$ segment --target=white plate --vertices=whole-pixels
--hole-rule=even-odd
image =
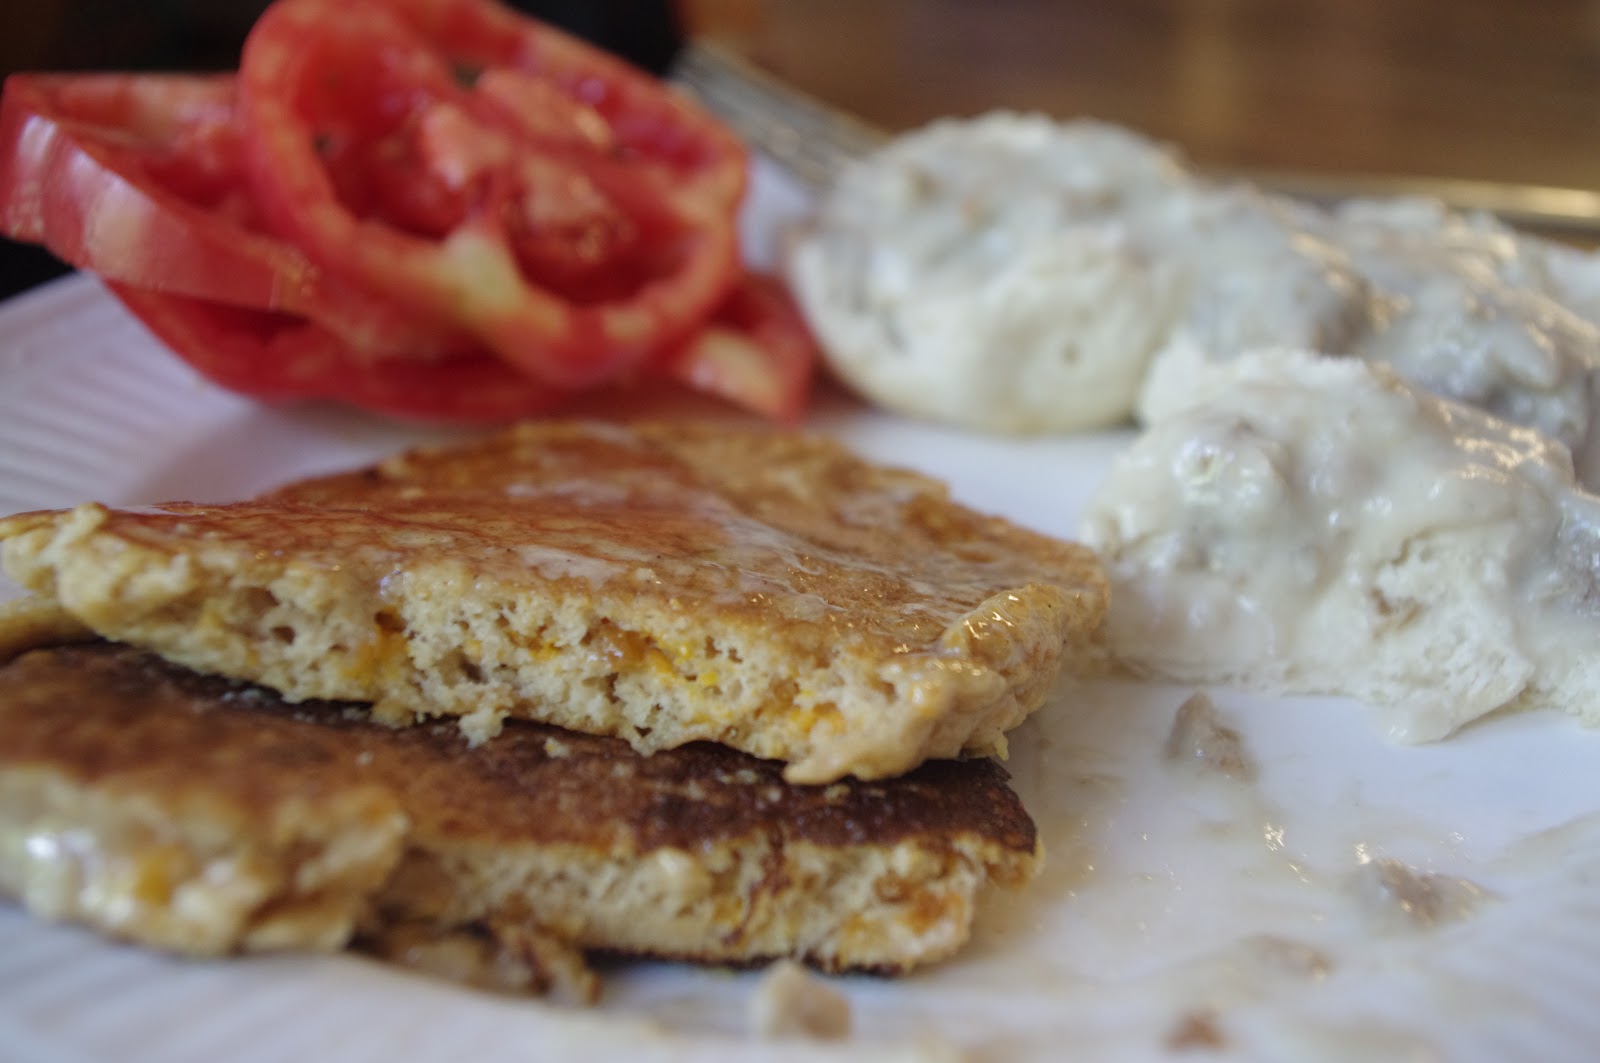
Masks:
[[[1490,720],[1437,747],[1389,747],[1362,706],[1336,699],[1277,699],[1213,692],[1263,766],[1254,788],[1197,778],[1164,762],[1160,748],[1185,689],[1103,682],[1067,689],[1013,737],[1012,771],[1050,852],[1047,873],[1019,896],[991,898],[971,948],[953,962],[907,980],[835,979],[853,1003],[858,1036],[846,1045],[761,1045],[761,1058],[875,1058],[956,1049],[983,1059],[1163,1059],[1185,1042],[1196,1056],[1227,1059],[1586,1059],[1600,1040],[1600,908],[1600,738],[1565,719],[1535,715]],[[75,928],[45,925],[0,904],[0,1059],[151,1059],[486,1060],[584,1057],[598,1060],[749,1058],[756,1050],[742,1033],[744,1008],[757,976],[649,965],[617,969],[600,1010],[585,1014],[468,992],[352,958],[271,958],[195,964],[108,942]],[[237,497],[286,479],[364,462],[423,437],[421,432],[326,408],[269,409],[216,391],[164,353],[91,279],[76,276],[0,306],[0,513],[98,499],[112,504]],[[838,435],[866,455],[941,474],[965,502],[1065,536],[1124,434],[1019,442],[962,435],[839,405],[817,413],[813,427]],[[1473,882],[1489,894],[1470,916],[1429,928],[1395,929],[1358,901],[1352,883],[1391,857],[1414,869]]]

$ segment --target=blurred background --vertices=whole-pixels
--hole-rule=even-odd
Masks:
[[[1086,114],[1126,124],[1177,144],[1198,161],[1219,166],[1402,173],[1600,188],[1600,2],[1586,0],[984,0],[688,0],[683,11],[692,29],[727,40],[768,69],[825,98],[890,128],[906,128],[945,113],[969,113],[993,107],[1038,108],[1060,116]]]
[[[889,129],[905,129],[936,117],[1004,107],[1107,118],[1172,142],[1199,164],[1227,168],[1448,177],[1600,190],[1600,2],[1592,0],[966,0],[528,0],[520,5],[660,70],[685,32],[714,38],[811,93]],[[236,61],[240,39],[264,3],[251,0],[33,0],[11,3],[0,39],[0,69],[227,67]]]

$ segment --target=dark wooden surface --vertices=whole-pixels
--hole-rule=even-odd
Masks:
[[[1176,143],[1198,162],[1211,165],[1455,177],[1600,189],[1600,4],[1587,0],[894,0],[685,0],[686,20],[694,30],[725,40],[772,72],[876,123],[901,130],[943,114],[964,114],[997,107],[1041,109],[1059,116],[1088,115],[1120,122]]]

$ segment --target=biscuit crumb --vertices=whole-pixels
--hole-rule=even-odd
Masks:
[[[851,1023],[850,1005],[846,998],[793,960],[784,960],[773,964],[763,977],[751,999],[748,1012],[749,1024],[752,1033],[765,1038],[802,1037],[827,1040],[843,1039],[849,1035]]]
[[[535,927],[481,923],[450,929],[419,922],[405,922],[382,928],[357,940],[362,949],[384,960],[459,984],[509,994],[553,994],[576,1004],[591,1005],[599,1000],[601,988],[598,976],[589,968],[581,950],[559,936]]]
[[[1426,929],[1471,918],[1485,900],[1493,899],[1493,895],[1472,881],[1447,875],[1418,871],[1393,858],[1383,858],[1363,865],[1355,877],[1354,886],[1357,897],[1373,920],[1387,929]]]
[[[1211,698],[1204,691],[1195,691],[1178,709],[1164,748],[1164,756],[1171,763],[1189,766],[1195,770],[1223,776],[1241,782],[1251,782],[1257,778],[1257,766],[1239,731],[1225,723]]]
[[[1201,1051],[1216,1052],[1225,1051],[1228,1047],[1227,1039],[1218,1025],[1216,1013],[1208,1009],[1189,1012],[1182,1016],[1166,1037],[1165,1046],[1169,1051]]]

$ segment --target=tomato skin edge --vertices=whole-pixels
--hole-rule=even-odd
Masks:
[[[773,277],[747,272],[704,328],[667,357],[662,371],[699,392],[711,394],[781,423],[798,423],[805,411],[822,352],[799,310],[783,286]]]
[[[306,315],[326,325],[359,350],[435,359],[467,348],[464,339],[333,278],[293,245],[252,226],[248,220],[199,203],[155,174],[151,158],[159,154],[171,169],[198,168],[139,125],[167,126],[172,136],[197,121],[229,126],[234,112],[237,79],[231,74],[73,74],[12,74],[0,95],[0,231],[18,241],[40,244],[68,264],[133,287],[244,307]],[[246,196],[241,151],[221,163],[238,172],[211,177]]]
[[[551,412],[570,400],[570,393],[532,381],[486,353],[434,362],[400,358],[365,360],[337,336],[311,321],[107,282],[107,288],[152,335],[199,374],[224,389],[265,401],[331,400],[402,420],[447,423],[499,422]]]
[[[312,303],[317,269],[297,250],[235,227],[221,228],[204,210],[157,186],[136,183],[122,171],[135,168],[131,151],[89,142],[88,134],[60,112],[54,95],[75,85],[102,89],[109,94],[166,90],[170,95],[214,101],[232,96],[232,75],[85,75],[16,74],[6,78],[0,104],[0,230],[15,240],[40,244],[67,263],[119,281],[222,301],[273,309],[300,310]]]

